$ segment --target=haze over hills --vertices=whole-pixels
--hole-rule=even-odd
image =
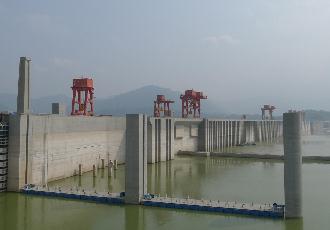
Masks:
[[[100,114],[123,115],[127,113],[146,113],[150,115],[153,113],[153,102],[157,94],[163,94],[167,98],[175,101],[171,108],[175,115],[176,116],[180,116],[181,112],[181,103],[180,96],[181,92],[153,85],[149,85],[124,93],[106,98],[98,98],[96,93],[95,108],[95,113]],[[67,112],[71,110],[71,98],[65,95],[53,95],[55,96],[50,96],[32,99],[31,104],[33,113],[51,113],[51,103],[56,102],[66,103],[67,107]],[[224,114],[224,111],[212,99],[202,100],[202,113],[206,116],[214,116]],[[16,111],[16,95],[12,94],[0,94],[0,111]]]
[[[167,99],[170,99],[176,102],[170,106],[176,117],[180,117],[181,113],[181,103],[180,96],[181,92],[153,85],[149,85],[124,93],[106,98],[96,98],[95,103],[95,108],[96,114],[101,115],[112,114],[110,115],[121,116],[130,113],[145,113],[149,115],[153,115],[153,102],[157,94],[165,95]],[[52,95],[54,96],[49,96],[31,99],[32,113],[51,113],[51,103],[56,102],[66,103],[67,107],[67,113],[69,113],[71,109],[71,98],[66,95]],[[233,114],[226,110],[213,100],[209,98],[210,99],[202,100],[202,116],[207,117],[216,117],[225,118],[240,119],[243,114]],[[0,93],[0,111],[8,111],[12,112],[16,111],[16,95]],[[322,110],[305,110],[306,114],[306,119],[311,120],[330,120],[330,112]],[[247,114],[247,119],[261,119],[260,114]],[[281,116],[274,115],[276,119],[281,119]]]

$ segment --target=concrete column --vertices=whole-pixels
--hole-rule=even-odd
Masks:
[[[170,160],[173,160],[174,158],[174,142],[175,144],[174,135],[174,119],[170,118],[172,119],[169,119],[170,124],[169,127],[170,128],[169,133],[170,135],[169,140],[170,156]]]
[[[224,128],[225,124],[224,126],[224,121],[221,121],[221,152],[225,151],[224,150]]]
[[[209,149],[209,128],[208,123],[209,125],[208,119],[204,119],[203,121],[204,125],[204,129],[205,149],[204,151],[207,151],[208,153]]]
[[[166,161],[167,160],[166,155],[166,119],[164,118],[160,118],[160,159],[158,160],[162,161]]]
[[[101,159],[101,169],[104,169],[105,164],[104,163],[104,159]]]
[[[148,141],[148,145],[147,162],[150,163],[155,163],[156,155],[156,145],[155,147],[156,140],[155,135],[156,135],[155,131],[156,129],[155,125],[156,126],[155,118],[151,117],[149,117],[148,120],[148,125],[147,123],[148,130],[147,135],[148,135],[147,139]]]
[[[26,57],[22,57],[20,58],[19,71],[18,91],[17,102],[17,113],[20,114],[28,114],[30,109],[30,61],[32,60]]]
[[[218,153],[220,148],[219,141],[219,127],[220,129],[219,121],[216,121],[216,149]]]
[[[125,202],[131,204],[139,204],[141,199],[143,195],[147,193],[147,127],[146,116],[142,114],[127,114],[126,117],[126,160],[125,191]]]
[[[283,114],[283,133],[284,155],[284,180],[285,202],[285,218],[298,218],[302,217],[302,186],[301,169],[302,165],[301,146],[301,112],[290,112]]]

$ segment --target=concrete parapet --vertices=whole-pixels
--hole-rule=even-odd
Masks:
[[[285,218],[298,218],[302,217],[302,184],[301,169],[302,165],[301,146],[301,112],[290,112],[283,114],[283,133],[284,155],[284,180],[285,202]]]

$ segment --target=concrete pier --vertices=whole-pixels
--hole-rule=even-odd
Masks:
[[[302,165],[301,146],[301,112],[290,112],[283,114],[283,133],[284,155],[284,180],[285,202],[285,218],[298,218],[302,217],[302,184],[301,169]]]
[[[142,114],[126,114],[126,128],[127,126],[126,135],[126,163],[125,167],[126,171],[125,180],[125,203],[134,204],[139,204],[141,199],[143,198],[143,195],[147,193],[147,117]]]

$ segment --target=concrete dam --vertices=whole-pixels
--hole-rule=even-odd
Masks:
[[[78,174],[80,164],[83,172],[93,171],[93,165],[99,168],[104,160],[106,167],[110,160],[116,161],[120,164],[125,163],[126,151],[126,136],[128,135],[126,127],[126,117],[97,116],[91,117],[81,117],[63,116],[54,114],[50,115],[14,114],[16,115],[8,115],[9,133],[8,140],[8,176],[7,187],[9,191],[17,191],[26,184],[45,184],[51,181],[65,178]],[[163,118],[147,117],[147,163],[172,160],[179,151],[190,151],[197,152],[218,151],[227,147],[265,141],[275,141],[282,137],[282,121],[245,121],[239,120]]]
[[[125,203],[139,203],[147,192],[146,185],[146,164],[173,160],[178,153],[187,151],[204,153],[221,152],[230,147],[262,143],[275,143],[283,138],[283,121],[270,119],[260,120],[239,120],[204,118],[192,118],[158,117],[139,114],[128,114],[122,117],[104,116],[66,116],[58,103],[53,104],[52,114],[30,114],[30,60],[24,57],[20,61],[17,104],[17,113],[1,114],[0,151],[0,190],[19,191],[27,185],[31,184],[43,186],[52,181],[66,178],[99,168],[112,167],[114,162],[126,165],[126,192]],[[310,122],[303,120],[299,114],[298,127],[295,122],[295,129],[299,129],[294,135],[310,135]],[[293,164],[299,164],[302,155],[295,149],[296,158]],[[168,200],[164,198],[161,203],[158,199],[156,206],[168,205]],[[295,175],[299,175],[300,167],[295,167]],[[178,205],[190,206],[180,201]],[[228,210],[221,206],[213,208]],[[295,193],[299,193],[299,189],[294,188]],[[299,215],[294,209],[292,213]],[[296,179],[291,177],[290,182]],[[286,142],[289,147],[290,142]],[[201,202],[193,201],[197,204]],[[201,210],[205,210],[202,206]]]

